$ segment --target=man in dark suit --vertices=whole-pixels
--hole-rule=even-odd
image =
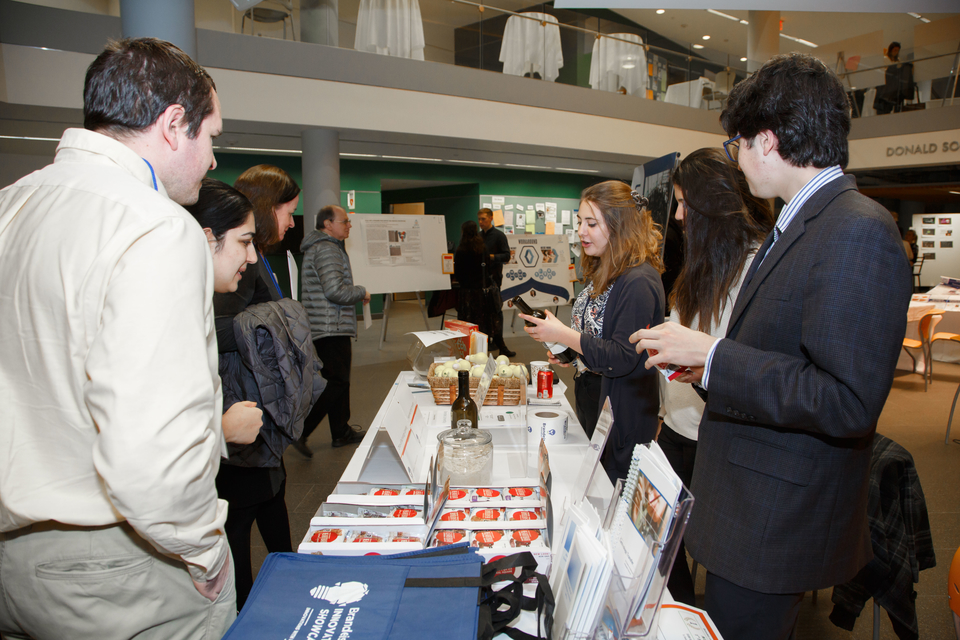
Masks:
[[[502,284],[502,265],[510,260],[510,250],[508,242],[504,233],[493,226],[493,214],[490,208],[481,208],[478,213],[478,220],[485,247],[487,271],[491,280],[499,289]],[[517,355],[505,345],[502,330],[503,323],[502,308],[496,310],[500,317],[499,329],[496,335],[490,337],[500,354],[511,358]]]
[[[890,389],[905,327],[912,275],[890,213],[857,191],[854,178],[841,172],[848,159],[849,105],[841,82],[816,57],[792,54],[774,58],[733,90],[720,120],[732,139],[723,145],[745,174],[753,194],[765,198],[780,197],[787,203],[748,273],[733,310],[726,339],[719,339],[669,323],[633,334],[639,349],[657,349],[646,366],[667,362],[694,368],[682,380],[702,383],[707,404],[700,427],[698,453],[691,488],[696,500],[685,538],[689,551],[708,570],[705,605],[725,638],[759,640],[791,637],[803,592],[847,582],[873,557],[867,518],[868,478],[876,423]]]

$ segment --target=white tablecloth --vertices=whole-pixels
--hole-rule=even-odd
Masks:
[[[400,459],[385,430],[387,422],[408,422],[409,417],[397,398],[398,394],[415,394],[418,405],[422,410],[436,407],[430,390],[411,390],[407,385],[420,379],[412,372],[401,372],[341,477],[339,482],[402,483],[409,482]],[[551,446],[549,456],[553,477],[551,497],[554,527],[559,527],[563,510],[568,504],[575,489],[579,469],[590,444],[565,395],[565,386],[561,383],[554,388],[556,404],[549,410],[568,414],[568,439],[566,443]],[[507,444],[500,446],[494,434],[495,453],[494,457],[493,484],[509,485],[535,481],[524,477],[527,467],[526,447]],[[603,514],[606,506],[597,503],[597,499],[608,503],[613,497],[613,487],[601,466],[592,479],[587,494]],[[537,628],[536,612],[522,612],[513,626],[529,633],[535,633]],[[486,428],[483,414],[487,411],[520,411],[524,417],[521,423],[525,425],[525,412],[535,406],[531,405],[526,407],[483,407],[480,418],[481,427]],[[435,448],[436,435],[443,426],[429,429],[429,440]],[[534,596],[534,585],[524,585],[526,596]],[[673,602],[670,592],[665,589],[663,603]],[[426,477],[424,473],[417,476],[421,483]],[[528,398],[532,392],[528,387]]]
[[[647,63],[642,38],[636,34],[619,33],[610,37],[602,36],[594,40],[589,83],[593,89],[615,92],[622,86],[628,94],[642,97],[646,96],[647,74]],[[631,42],[622,42],[627,39]]]
[[[670,85],[668,85],[664,101],[679,105],[688,106],[695,108],[706,108],[706,104],[702,101],[703,88],[708,87],[713,88],[715,84],[704,76],[696,80]]]
[[[499,60],[503,63],[503,74],[522,76],[528,73],[539,73],[542,79],[552,82],[556,80],[563,65],[559,28],[557,19],[549,14],[534,12],[526,12],[521,15],[536,19],[529,19],[518,16],[511,16],[506,23]],[[546,27],[541,22],[546,21]]]
[[[919,320],[926,311],[934,308],[943,310],[942,319],[935,327],[934,332],[938,333],[943,332],[960,333],[960,304],[955,302],[929,301],[923,296],[915,296],[908,310],[908,320],[905,338],[920,339],[919,332]],[[932,345],[932,353],[934,361],[954,363],[960,362],[960,344],[947,340],[939,340]],[[914,360],[902,349],[896,368],[910,371],[914,365]],[[916,361],[916,372],[922,372],[924,360],[922,353],[918,350],[910,350]]]
[[[424,59],[423,51],[425,44],[421,15],[418,0],[361,0],[356,29],[355,50],[420,60]]]

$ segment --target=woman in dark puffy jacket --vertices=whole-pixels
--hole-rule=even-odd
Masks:
[[[345,209],[335,205],[328,205],[319,210],[316,222],[316,229],[306,236],[300,245],[304,255],[302,274],[303,289],[301,298],[309,316],[314,346],[319,357],[324,364],[323,375],[327,382],[324,392],[305,421],[303,435],[294,446],[303,456],[312,457],[312,452],[306,440],[324,418],[328,416],[333,448],[360,442],[366,432],[353,430],[349,425],[350,411],[350,376],[352,360],[351,340],[357,336],[356,303],[369,303],[370,297],[365,288],[354,284],[350,262],[344,244],[350,233],[351,223]]]

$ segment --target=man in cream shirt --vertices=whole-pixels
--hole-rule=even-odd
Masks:
[[[68,129],[61,140],[54,163],[0,192],[0,478],[0,633],[11,638],[220,638],[235,617],[235,593],[229,551],[223,531],[227,503],[218,500],[214,483],[222,447],[221,400],[212,305],[213,273],[210,252],[202,230],[180,205],[196,202],[202,176],[215,165],[211,142],[223,128],[214,83],[205,71],[175,46],[153,38],[112,42],[88,69],[84,89],[84,129]]]

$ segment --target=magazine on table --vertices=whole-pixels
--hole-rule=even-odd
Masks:
[[[688,516],[692,500],[658,445],[654,442],[647,445],[638,445],[633,453],[630,471],[616,505],[614,515],[609,527],[611,553],[615,574],[602,606],[599,637],[606,638],[636,637],[648,633]]]

